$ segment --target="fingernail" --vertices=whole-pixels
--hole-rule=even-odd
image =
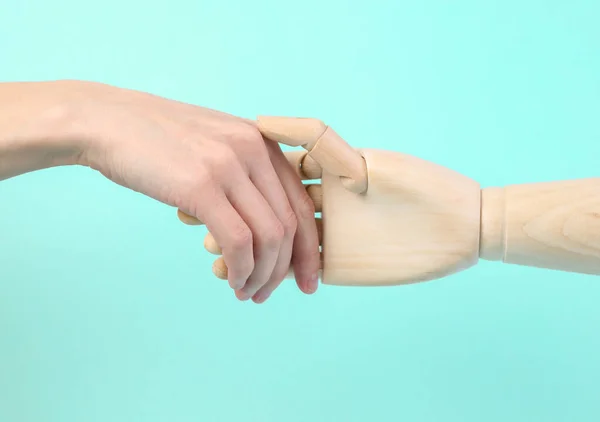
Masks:
[[[309,281],[307,288],[310,293],[315,293],[318,287],[318,274],[316,273],[312,275]]]
[[[250,296],[245,292],[241,290],[236,290],[235,293],[236,297],[241,301],[247,301],[252,296]]]
[[[254,298],[255,303],[260,304],[264,303],[271,295],[271,293],[266,293],[268,294],[260,293],[262,294],[257,294]]]

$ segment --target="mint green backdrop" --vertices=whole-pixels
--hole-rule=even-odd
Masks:
[[[259,421],[263,422],[478,421],[597,421],[600,416],[600,278],[487,263],[443,280],[405,287],[364,289],[322,286],[314,297],[305,297],[289,282],[263,306],[237,302],[226,285],[211,276],[212,257],[203,251],[204,230],[179,224],[174,210],[117,186],[86,169],[64,168],[30,174],[0,183],[0,422]],[[599,3],[595,0],[321,1],[146,1],[0,1],[0,80],[88,79],[138,89],[248,117],[263,114],[321,117],[355,146],[383,148],[413,154],[455,169],[488,185],[600,176],[600,53]]]

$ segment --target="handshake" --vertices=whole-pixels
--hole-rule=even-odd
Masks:
[[[259,117],[258,126],[264,137],[291,146],[304,148],[284,153],[301,180],[315,182],[305,185],[315,206],[321,253],[321,280],[323,284],[346,286],[389,286],[428,281],[445,277],[472,267],[481,259],[541,268],[596,275],[600,274],[600,178],[557,181],[482,188],[476,181],[451,169],[402,153],[383,150],[353,148],[331,129],[315,118]],[[218,258],[213,265],[214,275],[227,280],[227,268],[222,258]],[[222,250],[209,232],[204,243],[208,252],[219,255]],[[203,224],[198,220],[178,210],[179,219],[189,225]]]

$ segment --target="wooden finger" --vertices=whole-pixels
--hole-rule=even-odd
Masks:
[[[228,270],[223,258],[224,257],[219,257],[219,258],[215,260],[212,267],[212,271],[215,276],[220,279],[224,280],[228,280]]]
[[[323,238],[323,220],[320,218],[316,218],[315,220],[317,228],[318,236],[318,241],[320,246],[322,246]]]
[[[367,170],[365,161],[361,154],[351,146],[330,127],[317,119],[265,116],[259,116],[257,121],[259,129],[264,137],[290,146],[301,146],[307,150],[309,154],[327,172],[340,177],[343,184],[346,188],[355,193],[365,193],[368,187],[367,176]]]
[[[257,121],[258,128],[264,137],[289,146],[301,146],[310,151],[327,129],[326,125],[318,119],[310,118],[280,117],[278,116],[258,116]]]
[[[360,194],[366,192],[368,185],[368,181],[366,163],[363,157],[343,139],[329,126],[326,131],[315,145],[310,152],[310,156],[322,166],[329,173],[339,176],[343,185],[349,190],[355,193]]]
[[[307,154],[302,162],[302,170],[306,177],[311,180],[315,179],[321,179],[323,170],[321,166],[314,158]]]
[[[205,237],[204,242],[204,246],[206,250],[210,253],[214,255],[222,255],[222,250],[220,246],[219,246],[211,233],[208,233]]]
[[[184,224],[197,226],[198,225],[204,225],[204,223],[194,217],[189,215],[178,209],[177,211],[177,215],[180,221],[184,223]]]
[[[306,186],[306,190],[312,201],[314,203],[315,211],[319,213],[322,212],[323,198],[323,192],[321,184],[310,184]]]
[[[316,180],[322,178],[322,167],[310,156],[309,156],[307,151],[302,150],[284,151],[287,160],[294,170],[297,176],[302,180]]]

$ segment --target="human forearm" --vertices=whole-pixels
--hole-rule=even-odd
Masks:
[[[76,116],[79,112],[75,103],[84,95],[84,84],[72,81],[54,81],[52,82],[12,82],[0,83],[0,180],[10,178],[21,174],[56,166],[76,164],[79,156],[82,152],[85,140],[78,128],[82,121]]]

